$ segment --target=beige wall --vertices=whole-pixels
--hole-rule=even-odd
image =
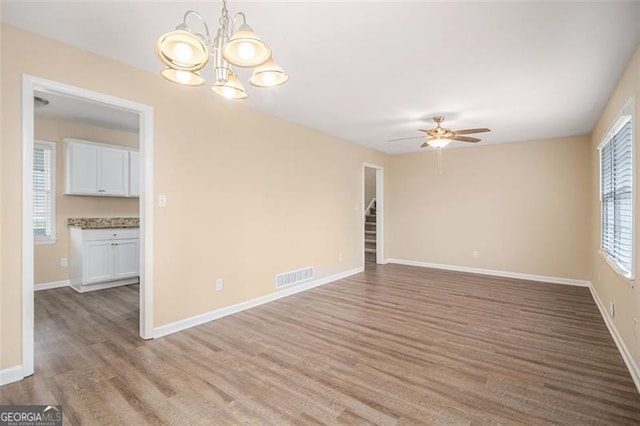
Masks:
[[[72,121],[63,120],[45,119],[36,117],[35,124],[35,135],[36,139],[56,142],[56,235],[57,241],[53,244],[36,244],[34,262],[34,280],[36,284],[68,280],[68,267],[60,267],[60,258],[68,256],[68,237],[67,218],[74,217],[126,217],[139,215],[139,198],[78,196],[64,195],[64,157],[65,153],[63,139],[69,137],[97,142],[130,147],[138,147],[138,133],[119,131]]]
[[[185,89],[168,83],[158,76],[3,24],[2,29],[2,217],[2,279],[1,369],[21,364],[21,97],[22,72],[154,106],[154,195],[167,194],[167,208],[155,208],[154,245],[154,326],[158,326],[273,292],[274,273],[313,265],[318,278],[361,266],[362,162],[385,165],[385,155],[296,124],[252,110],[242,104],[221,99],[205,89]],[[214,280],[219,277],[224,279],[224,291],[214,291]],[[249,87],[251,97],[264,95]]]
[[[590,215],[591,150],[588,136],[509,144],[442,150],[442,175],[438,171],[436,151],[390,157],[387,179],[388,195],[386,199],[386,256],[391,258],[566,278],[588,279],[588,252]],[[480,252],[477,259],[472,257],[473,250]]]
[[[614,122],[617,116],[629,98],[635,96],[634,126],[633,130],[634,140],[635,168],[640,167],[640,92],[640,46],[639,46],[618,83],[593,131],[591,148],[592,156],[592,199],[591,208],[593,212],[591,225],[592,237],[590,246],[591,264],[591,281],[601,301],[608,307],[610,300],[615,302],[616,310],[614,322],[619,333],[633,357],[637,365],[640,365],[640,337],[634,336],[634,318],[640,318],[640,293],[637,282],[633,286],[615,272],[598,252],[600,243],[601,219],[599,196],[599,158],[596,148]],[[636,219],[636,224],[634,234],[636,247],[634,260],[636,277],[640,272],[640,221]],[[634,206],[637,218],[640,211],[640,198],[636,192]],[[634,192],[640,188],[640,174],[636,168]]]
[[[364,204],[366,208],[369,204],[376,196],[376,169],[370,167],[366,167],[365,170],[365,202]]]

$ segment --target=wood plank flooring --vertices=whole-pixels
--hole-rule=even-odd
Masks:
[[[73,424],[350,424],[406,425],[411,424],[640,424],[640,397],[587,289],[395,265],[373,266],[364,273],[151,342],[137,338],[137,285],[81,294],[67,288],[36,292],[36,375],[0,389],[0,404],[62,404],[66,422]]]

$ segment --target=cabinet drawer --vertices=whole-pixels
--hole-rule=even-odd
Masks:
[[[120,239],[124,239],[139,238],[139,228],[111,228],[109,229],[97,229],[83,230],[83,239],[86,241],[105,240]]]

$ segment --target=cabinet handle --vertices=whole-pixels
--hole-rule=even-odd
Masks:
[[[105,190],[104,189],[100,189],[100,190],[97,191],[99,192],[105,192]]]

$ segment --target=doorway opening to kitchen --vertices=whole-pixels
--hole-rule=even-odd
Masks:
[[[153,111],[151,107],[111,96],[30,76],[23,77],[23,207],[22,252],[23,268],[23,377],[33,374],[36,368],[53,368],[74,353],[82,354],[83,349],[100,340],[101,330],[120,328],[127,337],[153,338],[152,311],[152,183]]]

